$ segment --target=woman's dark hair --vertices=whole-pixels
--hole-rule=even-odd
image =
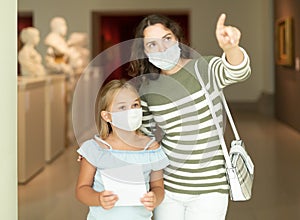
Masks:
[[[135,35],[135,39],[133,42],[131,53],[131,60],[129,68],[129,75],[134,76],[141,75],[147,73],[160,73],[161,70],[149,62],[147,57],[144,51],[144,44],[143,40],[144,36],[144,30],[148,27],[155,24],[161,24],[172,31],[179,43],[183,43],[184,38],[182,29],[179,24],[167,17],[162,15],[153,14],[146,17],[140,22],[136,29]],[[182,48],[180,44],[181,50],[181,57],[188,58],[189,54],[187,47]],[[158,74],[153,74],[156,75]]]

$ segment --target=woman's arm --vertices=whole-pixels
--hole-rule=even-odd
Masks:
[[[239,42],[241,37],[241,32],[235,27],[229,26],[225,26],[225,22],[226,16],[227,15],[223,14],[219,17],[216,28],[216,37],[219,44],[219,45],[222,49],[226,55],[226,60],[232,65],[237,65],[241,64],[244,59],[244,55],[239,46]]]
[[[234,83],[243,81],[247,79],[251,74],[250,61],[246,51],[239,46],[241,36],[241,32],[236,27],[230,26],[225,26],[226,15],[222,14],[219,18],[216,27],[216,37],[219,45],[224,52],[221,58],[212,58],[209,62],[209,68],[212,74],[216,78],[216,82],[219,88],[223,88]]]
[[[84,157],[81,161],[81,164],[80,171],[76,187],[76,196],[79,201],[88,206],[101,206],[105,209],[109,209],[113,207],[114,207],[115,203],[117,200],[117,196],[112,193],[113,192],[107,191],[97,192],[92,188],[95,172],[96,174],[96,168],[89,163]]]
[[[147,210],[152,211],[161,203],[164,198],[164,190],[163,175],[163,171],[161,170],[157,171],[152,171],[151,174],[150,186],[150,190],[141,200]]]

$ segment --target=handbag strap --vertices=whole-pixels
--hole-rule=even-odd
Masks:
[[[236,127],[232,116],[227,103],[224,95],[223,92],[220,92],[220,96],[222,100],[223,104],[224,107],[227,115],[227,117],[229,121],[233,132],[236,140],[240,140],[240,136],[239,135]]]
[[[204,92],[207,102],[208,100],[208,104],[213,120],[213,121],[217,129],[217,130],[221,144],[222,149],[224,156],[226,165],[228,169],[232,169],[232,166],[226,144],[223,134],[222,128],[221,128],[219,123],[218,122],[216,114],[213,107],[213,103],[211,99],[203,81],[200,75],[198,68],[198,59],[195,63],[194,67],[197,77]],[[224,95],[222,91],[221,90],[220,95],[221,99],[223,103],[225,110],[234,134],[236,140],[240,140],[240,138],[235,125],[231,114]]]

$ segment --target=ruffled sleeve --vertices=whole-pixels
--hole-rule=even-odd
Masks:
[[[169,165],[169,160],[161,147],[153,151],[148,152],[150,153],[150,158],[151,168],[154,172],[155,171],[163,169]]]
[[[93,140],[89,140],[85,142],[84,142],[77,151],[79,153],[80,157],[84,158],[91,164],[96,167],[99,159],[99,149]]]

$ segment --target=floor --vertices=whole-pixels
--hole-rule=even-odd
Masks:
[[[237,127],[255,164],[255,179],[252,200],[245,202],[230,202],[227,217],[228,220],[300,220],[300,133],[281,123],[270,117],[249,112],[239,112],[234,115]],[[74,189],[78,171],[79,165],[76,160],[77,159],[76,148],[70,147],[54,161],[46,166],[42,172],[25,185],[19,185],[19,220],[82,220],[86,218],[87,208],[76,200],[74,196]],[[227,140],[231,139],[231,132],[227,131]]]

